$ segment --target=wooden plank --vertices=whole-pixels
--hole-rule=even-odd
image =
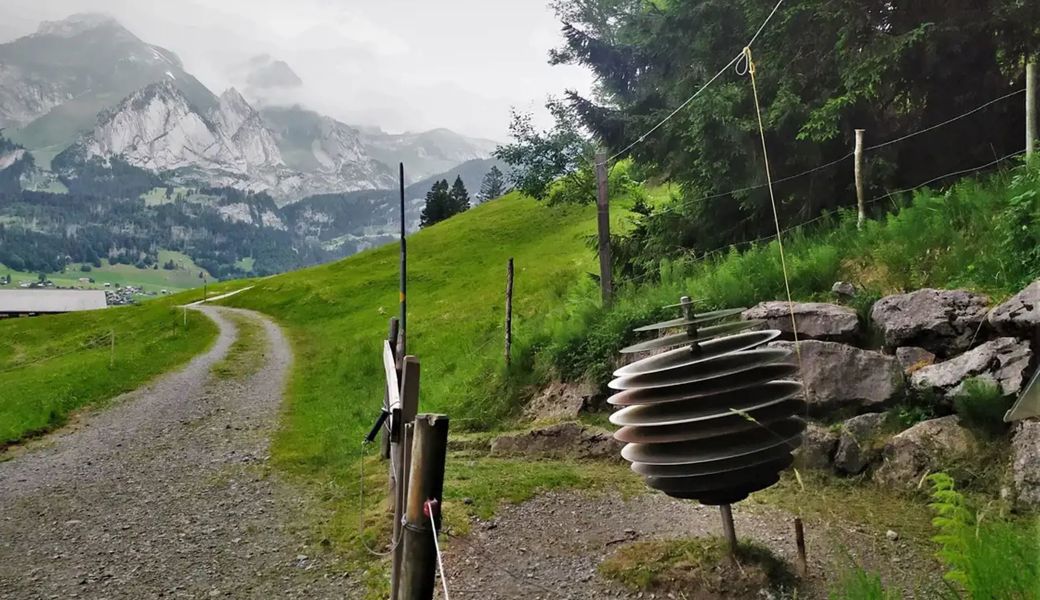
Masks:
[[[400,386],[396,366],[396,361],[394,353],[388,341],[384,341],[383,358],[388,399],[388,407],[392,408],[400,406]]]

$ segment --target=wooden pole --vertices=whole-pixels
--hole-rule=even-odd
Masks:
[[[794,520],[797,554],[797,569],[799,577],[806,577],[808,570],[803,523],[801,517],[796,517]]]
[[[115,334],[114,330],[111,330],[110,339],[110,368],[114,368],[115,356]]]
[[[598,215],[598,248],[600,268],[600,279],[603,304],[608,306],[612,301],[613,290],[612,273],[612,263],[610,243],[610,227],[607,158],[605,151],[599,151],[596,155],[596,172],[598,191],[597,201]]]
[[[858,213],[857,228],[861,230],[866,219],[863,167],[863,144],[865,129],[855,129],[855,181],[857,197]]]
[[[720,509],[724,534],[728,544],[728,561],[735,566],[736,560],[738,545],[730,504],[721,504]]]
[[[448,416],[425,414],[416,418],[412,453],[413,459],[410,471],[410,478],[404,531],[402,568],[399,587],[399,600],[432,600],[434,592],[437,558],[430,518],[425,511],[427,500],[435,500],[438,508],[442,499],[449,421]],[[440,510],[434,510],[432,516],[440,530]]]
[[[401,361],[401,408],[399,417],[401,425],[401,435],[399,443],[390,449],[393,456],[392,464],[396,466],[395,476],[397,484],[394,490],[395,508],[393,534],[393,541],[401,539],[404,516],[408,494],[412,450],[413,422],[416,417],[419,399],[419,383],[420,367],[419,360],[413,356],[405,356]],[[394,551],[391,573],[391,598],[399,598],[398,588],[403,565],[403,544],[399,542]]]
[[[1032,158],[1035,148],[1037,133],[1036,98],[1036,74],[1035,63],[1030,59],[1026,65],[1026,156],[1027,160]]]
[[[504,347],[505,363],[508,368],[511,364],[512,320],[512,304],[514,273],[514,259],[509,257],[507,265],[505,312],[505,336]]]

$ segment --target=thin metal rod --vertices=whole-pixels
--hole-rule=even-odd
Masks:
[[[728,544],[729,549],[728,554],[729,563],[736,564],[737,548],[737,541],[731,508],[730,504],[723,504],[719,507],[722,520],[724,534]]]
[[[402,161],[399,165],[400,191],[400,283],[399,287],[400,307],[398,346],[397,356],[402,357],[406,355],[407,308],[406,298],[407,288],[407,257],[406,234],[405,187],[404,165]]]

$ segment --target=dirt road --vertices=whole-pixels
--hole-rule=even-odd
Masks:
[[[267,467],[269,438],[274,427],[291,358],[290,347],[276,325],[254,313],[237,312],[262,322],[267,345],[259,371],[238,380],[214,381],[210,368],[226,355],[236,337],[236,326],[227,316],[233,309],[206,306],[198,308],[217,322],[221,332],[214,346],[181,370],[114,401],[112,407],[93,414],[12,460],[0,464],[0,599],[75,598],[340,598],[351,596],[352,581],[311,556],[304,544],[301,515],[306,502]]]

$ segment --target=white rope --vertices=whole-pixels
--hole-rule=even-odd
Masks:
[[[435,548],[438,560],[438,567],[443,588],[445,600],[450,600],[449,592],[443,566],[443,559],[439,545],[437,532],[432,504],[430,500],[426,500],[425,505],[426,511],[429,516]]]
[[[640,136],[633,142],[620,151],[608,158],[607,163],[614,160],[645,140],[650,135],[677,115],[730,68],[738,63],[744,55],[743,49],[735,57],[724,66],[705,84],[676,108],[666,117]],[[784,0],[779,0],[763,23],[744,47],[749,47],[755,42],[784,2]]]

